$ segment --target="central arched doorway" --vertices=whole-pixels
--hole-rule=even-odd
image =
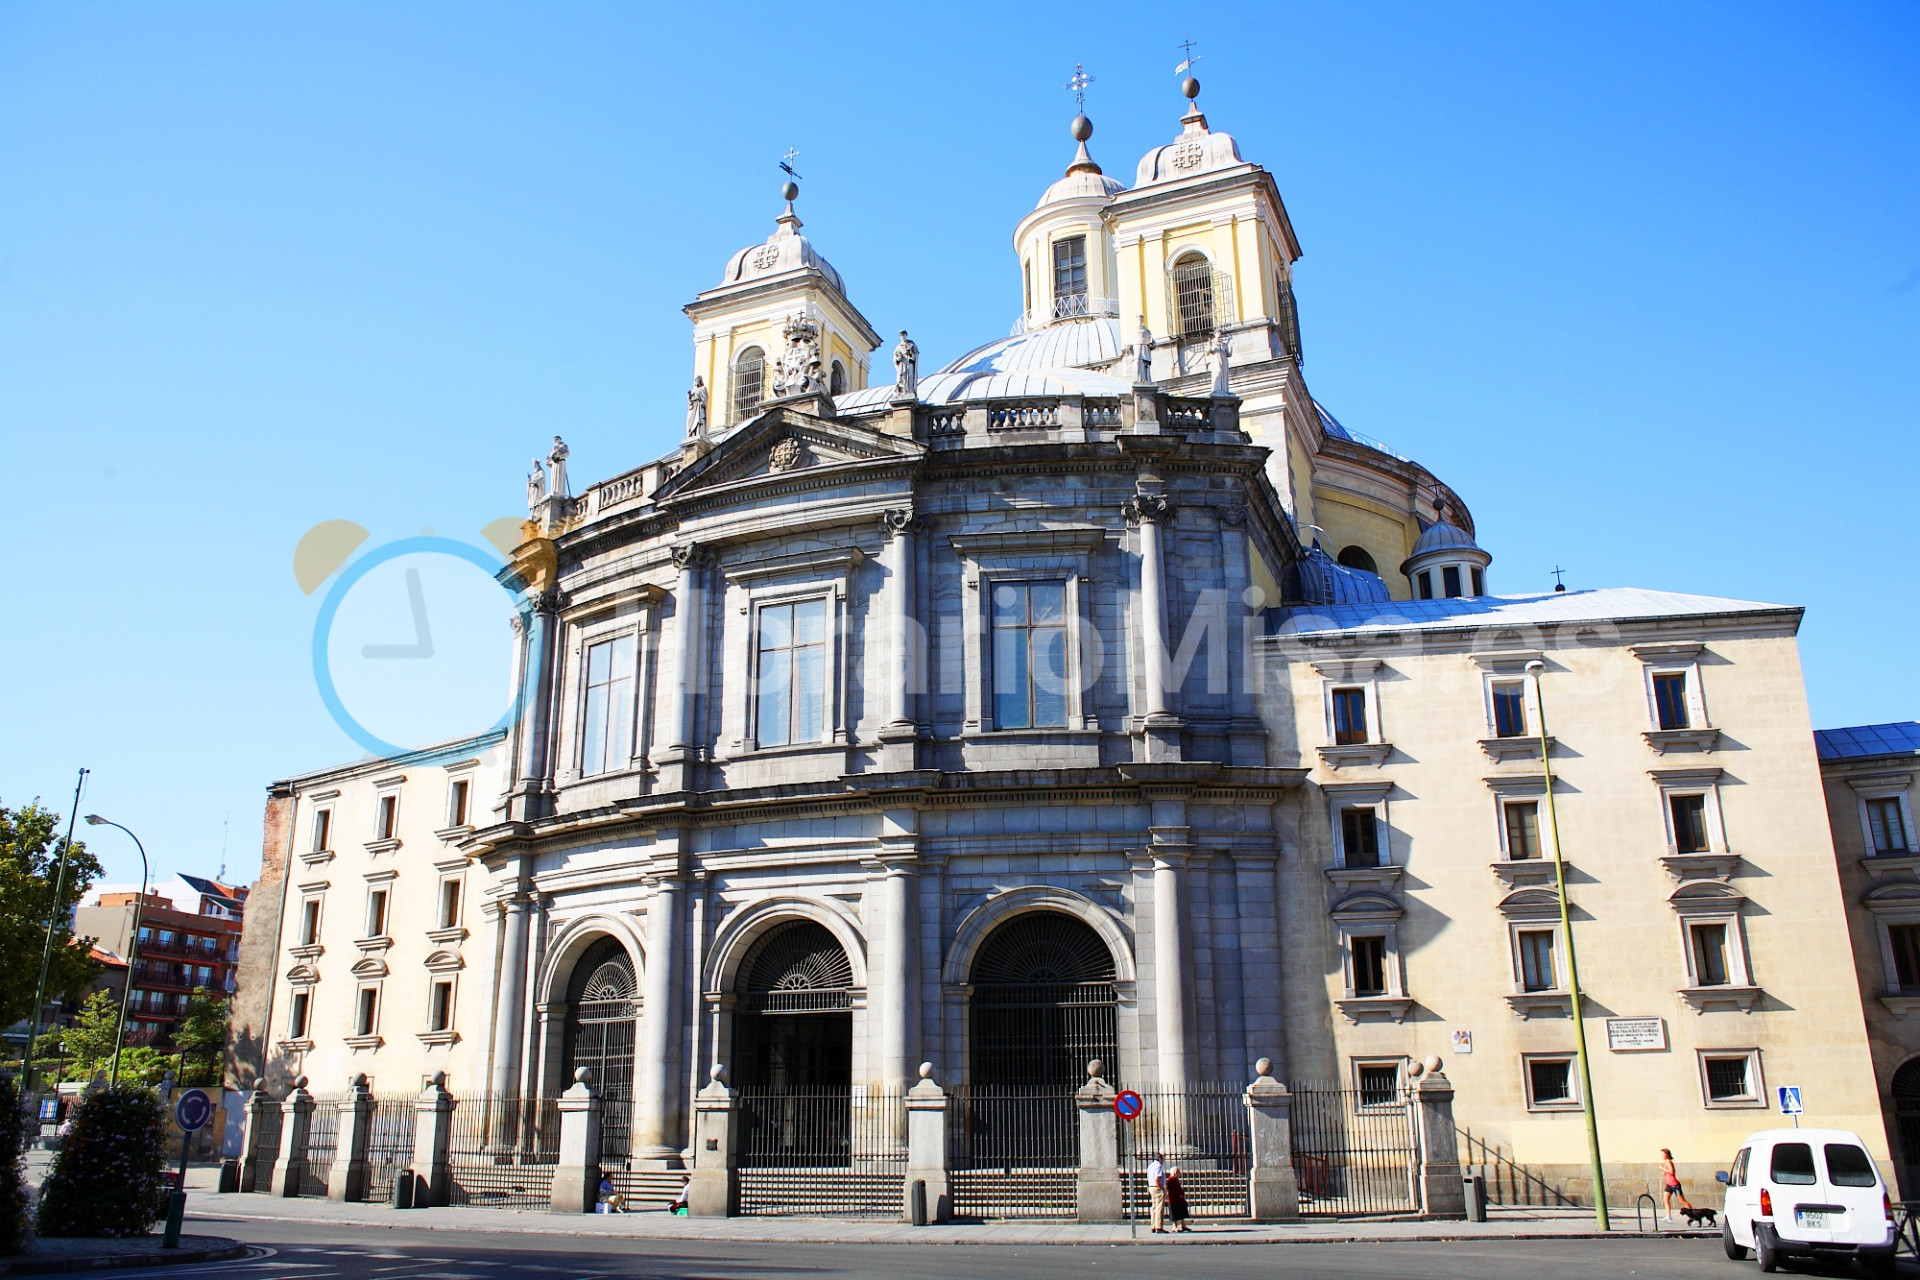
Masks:
[[[852,966],[840,942],[824,926],[806,919],[776,925],[754,943],[742,962],[735,985],[734,1078],[741,1087],[786,1090],[847,1089],[851,1085],[853,981]]]
[[[569,984],[562,1087],[571,1086],[576,1068],[587,1067],[593,1071],[592,1081],[604,1099],[601,1126],[601,1152],[625,1157],[630,1147],[636,1021],[640,1006],[635,971],[629,955],[617,940],[608,936],[591,945],[576,964]]]

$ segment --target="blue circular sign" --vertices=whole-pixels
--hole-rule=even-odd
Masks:
[[[178,1127],[185,1132],[194,1132],[205,1126],[211,1118],[214,1110],[213,1105],[208,1095],[203,1090],[191,1089],[182,1094],[176,1103],[175,1117]]]
[[[1116,1115],[1125,1120],[1132,1120],[1141,1114],[1144,1106],[1142,1098],[1137,1092],[1130,1090],[1122,1090],[1114,1097],[1113,1108]]]

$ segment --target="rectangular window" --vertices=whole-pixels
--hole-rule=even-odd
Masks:
[[[311,849],[316,852],[326,851],[330,848],[331,809],[318,809],[314,816]]]
[[[1694,961],[1694,976],[1696,985],[1704,987],[1728,985],[1727,936],[1727,924],[1696,924],[1689,927]]]
[[[467,825],[470,782],[466,779],[456,779],[451,783],[449,799],[449,827],[461,827]]]
[[[1342,688],[1331,691],[1335,742],[1339,745],[1363,744],[1369,741],[1367,719],[1365,690],[1360,688]]]
[[[1061,728],[1067,726],[1067,657],[1066,594],[1064,581],[1001,581],[992,585],[991,614],[994,721],[996,728]]]
[[[1815,1185],[1817,1178],[1811,1146],[1803,1142],[1783,1142],[1774,1146],[1769,1169],[1771,1182],[1781,1185]]]
[[[360,989],[356,1030],[356,1035],[369,1036],[376,1034],[379,996],[378,988],[368,987]]]
[[[1379,1106],[1392,1105],[1398,1100],[1400,1071],[1396,1064],[1363,1064],[1358,1065],[1356,1072],[1360,1105],[1365,1106]]]
[[[304,1038],[308,1032],[310,996],[307,992],[298,992],[293,995],[289,1028],[289,1038],[296,1039]]]
[[[397,812],[398,796],[393,794],[380,796],[378,803],[376,831],[376,839],[381,840],[394,839],[397,828]]]
[[[457,927],[460,923],[461,881],[457,879],[450,879],[442,882],[439,915],[439,928],[446,929]]]
[[[1541,855],[1538,831],[1538,801],[1518,801],[1505,804],[1504,809],[1508,858],[1512,860],[1534,859]]]
[[[1527,733],[1527,720],[1525,708],[1524,685],[1518,681],[1493,683],[1492,696],[1496,736],[1503,738],[1520,737]]]
[[[1351,939],[1354,990],[1356,996],[1377,996],[1386,994],[1386,959],[1385,938],[1381,936],[1360,936]]]
[[[1653,681],[1658,727],[1663,730],[1676,730],[1689,728],[1689,716],[1687,702],[1687,678],[1684,672],[1654,674]]]
[[[152,942],[154,935],[154,930],[150,927],[146,926],[142,926],[139,931],[139,942],[144,945]]]
[[[366,928],[366,937],[380,937],[385,935],[388,894],[384,888],[370,891],[368,898]]]
[[[1837,1187],[1872,1188],[1879,1184],[1875,1165],[1863,1148],[1851,1143],[1826,1143],[1824,1149],[1830,1184]]]
[[[582,774],[589,777],[624,767],[631,756],[634,712],[633,679],[635,644],[633,635],[626,635],[589,646],[586,655]]]
[[[1381,866],[1379,853],[1378,818],[1375,810],[1370,807],[1343,808],[1341,816],[1344,865],[1351,868]]]
[[[430,1031],[439,1032],[450,1030],[452,1025],[452,1012],[453,984],[451,980],[440,980],[433,983],[430,1004]]]
[[[1920,924],[1890,925],[1887,930],[1894,958],[1896,978],[1902,992],[1920,992]]]
[[[1564,1057],[1530,1058],[1525,1061],[1530,1108],[1538,1109],[1570,1108],[1578,1105],[1578,1098],[1575,1091],[1572,1059]]]
[[[1697,794],[1669,796],[1669,802],[1676,851],[1683,854],[1710,852],[1706,814],[1706,796]]]
[[[1055,241],[1052,246],[1054,277],[1053,293],[1056,316],[1083,314],[1087,288],[1086,240],[1084,236],[1074,236]],[[1082,309],[1077,312],[1071,309],[1077,305]]]
[[[1433,584],[1430,570],[1419,573],[1416,578],[1417,594],[1420,599],[1433,599]]]
[[[756,740],[760,747],[819,741],[824,735],[826,696],[826,636],[827,603],[824,598],[763,607],[759,612]]]
[[[1476,597],[1485,595],[1484,574],[1482,568],[1475,566],[1470,569],[1472,588],[1472,594]]]
[[[1520,953],[1522,988],[1529,992],[1558,990],[1554,951],[1554,933],[1550,930],[1522,930],[1517,933],[1517,942]]]
[[[1442,575],[1443,591],[1446,598],[1457,598],[1462,595],[1460,570],[1458,566],[1444,566],[1441,571]]]
[[[1866,804],[1873,841],[1873,852],[1877,855],[1905,854],[1911,852],[1900,800],[1897,796],[1869,799]]]
[[[1703,1054],[1702,1059],[1708,1105],[1738,1105],[1756,1103],[1759,1099],[1753,1069],[1752,1054],[1743,1052],[1738,1054]]]
[[[300,938],[300,945],[309,946],[317,944],[319,928],[321,905],[319,899],[309,899],[304,902]]]
[[[164,948],[169,948],[173,947],[176,935],[173,930],[164,928],[159,931],[158,938],[158,945]]]

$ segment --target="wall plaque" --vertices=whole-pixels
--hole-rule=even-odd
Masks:
[[[1606,1018],[1607,1040],[1610,1052],[1665,1051],[1668,1047],[1664,1019],[1659,1017]]]

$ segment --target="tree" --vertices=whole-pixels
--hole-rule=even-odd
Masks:
[[[110,1070],[121,1004],[111,991],[101,990],[90,994],[73,1023],[61,1033],[68,1079],[89,1080],[98,1070]]]
[[[24,1162],[21,1157],[28,1117],[21,1107],[21,1101],[12,1075],[0,1074],[0,1256],[23,1252],[27,1243],[28,1203],[26,1191]]]
[[[72,938],[69,922],[73,911],[103,869],[78,839],[69,848],[64,885],[55,902],[60,849],[66,840],[57,834],[63,816],[33,803],[17,811],[0,806],[0,972],[9,976],[0,986],[0,1026],[30,1019],[49,915],[57,917],[46,995],[50,998],[76,998],[100,971],[86,943]]]
[[[219,1084],[223,1078],[222,1059],[227,1038],[229,1003],[227,999],[215,997],[207,988],[198,988],[191,995],[183,1015],[174,1028],[173,1043],[182,1060],[180,1082],[184,1085],[205,1086]]]

